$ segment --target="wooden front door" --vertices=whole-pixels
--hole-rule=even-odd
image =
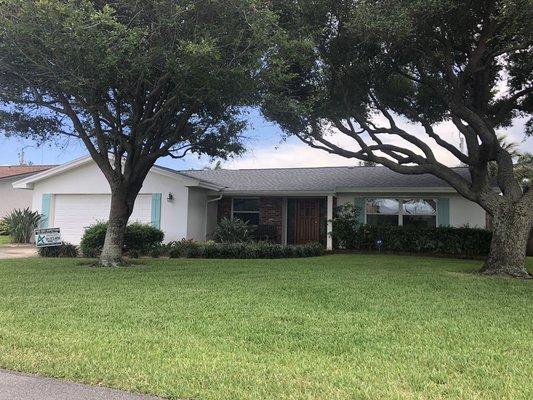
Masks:
[[[302,244],[312,242],[319,242],[320,238],[320,199],[297,199],[295,205],[295,244]]]

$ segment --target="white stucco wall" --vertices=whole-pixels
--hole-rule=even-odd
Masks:
[[[486,228],[486,214],[484,209],[479,205],[464,198],[457,194],[451,193],[410,193],[406,192],[398,193],[383,192],[381,193],[338,193],[337,198],[337,204],[341,205],[349,202],[353,202],[356,197],[375,198],[381,197],[388,198],[449,198],[449,208],[450,226],[459,227],[467,225],[471,227]]]
[[[12,185],[14,182],[21,179],[20,177],[13,177],[9,178],[0,179],[0,219],[4,217],[15,209],[23,209],[32,206],[32,193],[26,190],[14,189]]]
[[[187,236],[187,215],[189,198],[188,189],[185,185],[185,181],[181,182],[179,177],[173,178],[156,173],[150,172],[147,177],[140,192],[142,194],[162,193],[161,208],[161,228],[165,234],[165,241],[179,240]],[[28,191],[32,199],[32,208],[37,211],[42,212],[42,194],[110,194],[109,184],[99,169],[92,161],[79,167],[49,178],[40,182],[35,183],[33,191]],[[167,202],[168,192],[173,194],[174,199]],[[54,226],[53,213],[52,213],[49,226]],[[54,210],[53,198],[51,210]]]
[[[187,239],[192,239],[198,241],[206,241],[206,229],[207,207],[207,202],[208,198],[206,190],[199,188],[189,188],[188,193],[188,200]]]
[[[212,239],[212,236],[216,228],[218,221],[218,206],[219,200],[215,200],[219,197],[218,196],[210,199],[214,200],[207,204],[207,210],[206,233],[206,237],[208,240]]]
[[[467,225],[471,227],[486,228],[486,211],[480,206],[478,204],[457,195],[458,196],[450,197],[450,225],[457,227]]]

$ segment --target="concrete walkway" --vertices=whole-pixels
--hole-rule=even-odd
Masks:
[[[4,245],[0,247],[0,259],[7,259],[22,258],[37,257],[37,252],[35,246],[31,245]]]
[[[137,395],[116,390],[79,384],[31,375],[13,372],[4,370],[0,370],[0,400],[156,400],[159,398],[148,396]]]

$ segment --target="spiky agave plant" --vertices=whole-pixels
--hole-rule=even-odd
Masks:
[[[38,225],[41,219],[40,213],[29,210],[31,208],[26,208],[24,209],[15,209],[3,219],[4,224],[6,224],[13,243],[25,244],[30,243],[33,232]]]

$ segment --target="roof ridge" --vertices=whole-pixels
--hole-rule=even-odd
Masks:
[[[260,168],[241,168],[233,169],[229,168],[213,169],[201,169],[179,170],[175,170],[171,168],[159,166],[159,167],[167,169],[172,170],[178,173],[199,172],[224,171],[255,171],[290,170],[299,170],[322,169],[343,169],[347,168],[351,169],[362,168],[384,168],[389,170],[392,172],[396,172],[391,169],[385,166],[381,165],[372,166],[360,165],[351,166],[345,165],[347,166],[324,166],[320,167],[316,166],[310,167],[282,167]],[[469,167],[458,166],[448,168],[455,169],[466,169]],[[401,174],[404,175],[410,175],[408,174]]]
[[[176,170],[177,172],[181,172],[185,173],[190,172],[194,172],[225,171],[260,171],[283,170],[297,170],[320,169],[348,168],[374,168],[379,167],[388,168],[380,165],[378,166],[359,166],[357,165],[353,166],[324,166],[302,167],[281,167],[259,168],[234,168],[236,169],[228,168],[224,168],[215,170],[211,169],[203,169],[181,170]]]

